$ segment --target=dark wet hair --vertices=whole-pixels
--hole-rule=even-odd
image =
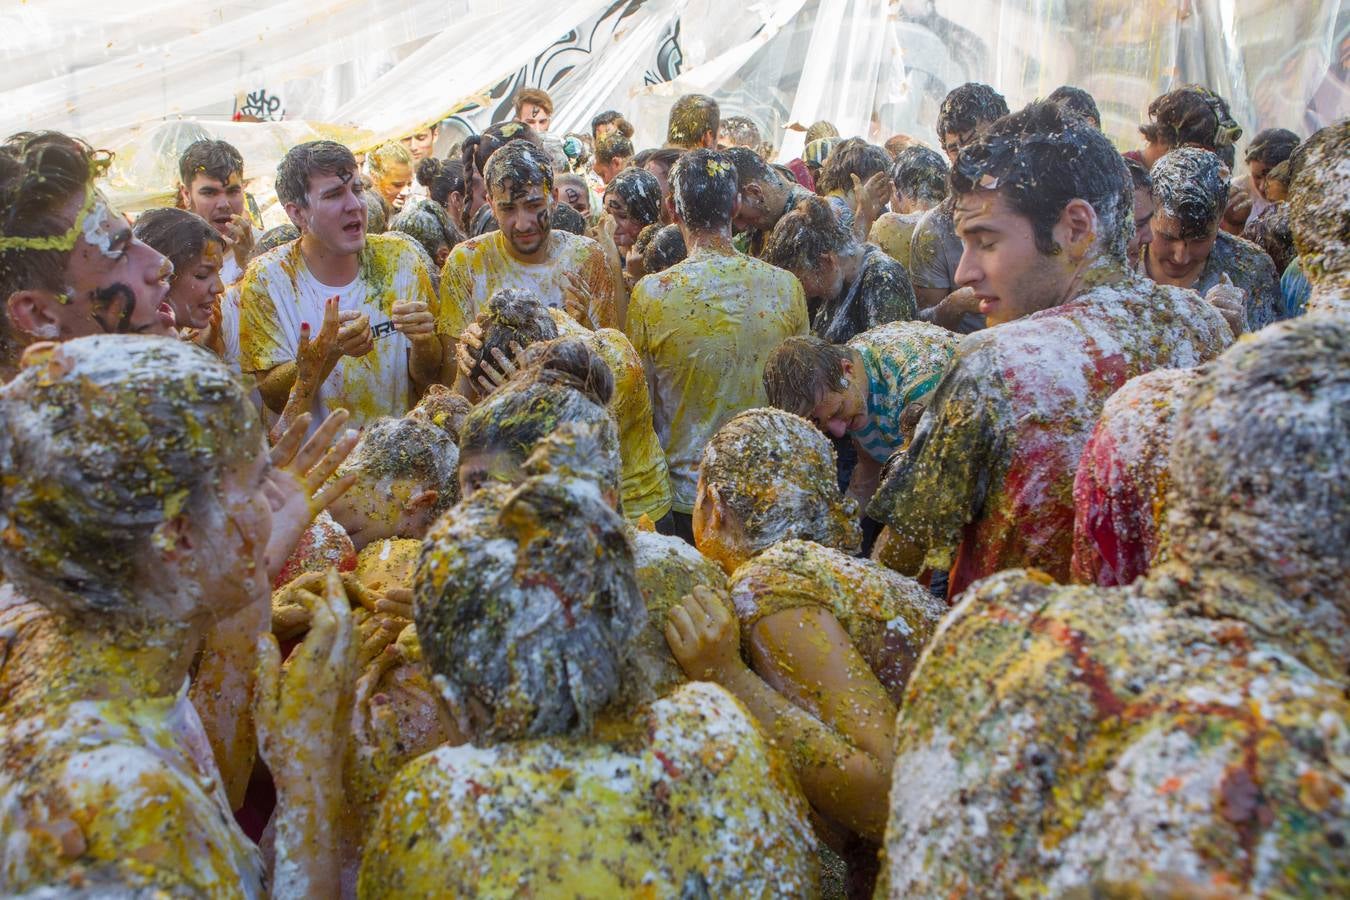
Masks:
[[[141,214],[133,228],[134,236],[169,259],[174,268],[173,279],[175,283],[203,253],[208,243],[215,243],[223,251],[227,248],[224,239],[207,221],[197,214],[176,208],[159,208],[149,210]]]
[[[837,144],[826,159],[816,182],[817,193],[827,194],[833,191],[850,191],[853,186],[851,176],[856,175],[863,184],[875,174],[888,172],[892,164],[892,158],[882,147],[868,143],[859,138],[849,138]]]
[[[629,138],[620,133],[616,132],[605,135],[595,141],[594,153],[597,161],[604,164],[608,164],[619,158],[631,158],[634,154],[633,146]]]
[[[1176,220],[1180,227],[1180,237],[1187,240],[1208,235],[1214,228],[1225,210],[1229,193],[1229,184],[1224,176],[1219,158],[1213,152],[1193,147],[1181,147],[1170,151],[1157,161],[1151,172],[1153,183],[1152,195],[1159,211]]]
[[[406,202],[402,210],[389,222],[388,230],[408,235],[419,243],[433,260],[442,247],[452,248],[464,239],[458,228],[454,225],[445,207],[427,198],[416,198]]]
[[[824,253],[844,251],[857,243],[857,239],[851,229],[840,221],[829,201],[818,195],[803,200],[793,209],[786,212],[778,221],[765,241],[762,258],[767,263],[789,271],[796,272],[813,269]]]
[[[936,125],[938,140],[943,142],[946,134],[963,134],[989,124],[1010,112],[1003,96],[988,85],[969,81],[948,92],[940,107]]]
[[[65,274],[74,240],[69,247],[48,249],[21,245],[23,241],[64,236],[73,224],[61,211],[74,198],[83,197],[95,178],[96,154],[87,143],[55,131],[16,133],[0,147],[0,305],[15,291],[37,289],[59,292],[65,289]],[[0,359],[9,359],[11,339],[7,313],[0,307]]]
[[[762,158],[759,154],[749,148],[737,146],[721,151],[732,160],[737,172],[738,187],[742,188],[751,183],[761,183],[777,187],[783,185],[783,180],[779,172]]]
[[[1290,130],[1278,128],[1264,129],[1255,136],[1244,154],[1244,158],[1247,163],[1256,162],[1272,167],[1288,159],[1300,142],[1298,135]]]
[[[553,190],[553,169],[547,154],[538,146],[523,140],[512,140],[492,154],[484,173],[484,179],[489,190],[511,184],[512,198],[522,193],[530,186],[541,185],[547,194]]]
[[[582,215],[566,203],[558,202],[554,206],[550,216],[550,229],[565,232],[585,237],[588,223]]]
[[[947,195],[947,183],[949,167],[946,158],[932,149],[919,145],[904,148],[898,152],[890,170],[890,177],[897,192],[909,200],[930,203],[941,202]]]
[[[659,180],[654,175],[643,169],[628,167],[619,172],[606,188],[606,197],[617,196],[626,205],[629,216],[647,225],[658,222],[661,215],[662,198]]]
[[[718,134],[720,121],[720,112],[718,104],[713,98],[699,94],[688,94],[679,98],[672,107],[669,115],[667,143],[680,147],[692,147],[699,144],[706,133]]]
[[[336,175],[345,179],[360,177],[356,160],[350,149],[336,141],[321,140],[303,143],[291,148],[277,166],[275,184],[276,194],[283,204],[293,203],[302,208],[308,208],[308,192],[311,178],[316,175]]]
[[[647,229],[655,229],[642,252],[645,275],[660,272],[684,260],[687,256],[687,250],[682,233],[677,225],[656,226],[651,224]]]
[[[1094,98],[1085,90],[1075,86],[1063,85],[1053,91],[1046,99],[1082,116],[1089,120],[1094,127],[1101,128],[1101,116]]]
[[[1291,225],[1289,208],[1287,203],[1269,205],[1258,215],[1250,216],[1244,226],[1242,237],[1261,247],[1271,258],[1278,273],[1282,273],[1296,256]]]
[[[553,339],[559,335],[557,326],[544,305],[535,295],[521,290],[507,288],[499,290],[490,297],[484,310],[477,315],[476,322],[482,330],[482,348],[468,347],[469,356],[475,361],[471,376],[475,381],[484,374],[481,367],[482,359],[495,360],[494,350],[499,350],[510,359],[512,351],[510,346],[513,342],[524,348],[539,341]]]
[[[1051,231],[1072,199],[1082,199],[1092,206],[1103,226],[1102,247],[1107,256],[1121,261],[1125,258],[1126,224],[1132,220],[1132,190],[1121,156],[1101,131],[1054,103],[1041,101],[1000,119],[961,151],[949,177],[954,194],[961,195],[980,190],[996,190],[1015,211],[1031,220],[1037,248],[1044,254],[1059,252]]]
[[[590,133],[593,138],[599,126],[614,124],[618,132],[631,139],[634,133],[633,127],[620,112],[613,110],[606,110],[593,117],[590,124]]]
[[[466,193],[463,161],[459,160],[444,160],[433,157],[429,157],[417,163],[416,174],[417,182],[427,189],[430,199],[441,206],[448,205],[450,195],[457,192],[462,195]]]
[[[677,212],[688,227],[699,229],[723,228],[730,224],[738,193],[737,175],[734,165],[725,153],[706,149],[698,149],[683,154],[670,172],[670,182]]]
[[[1232,146],[1243,131],[1232,118],[1227,101],[1208,89],[1198,85],[1187,85],[1159,96],[1147,107],[1151,122],[1139,127],[1146,140],[1173,148],[1190,145],[1214,151],[1221,147]]]
[[[299,229],[291,223],[286,223],[275,227],[266,231],[259,237],[250,253],[251,260],[279,246],[292,242],[300,237]]]
[[[1152,191],[1152,179],[1148,169],[1141,161],[1132,157],[1123,157],[1127,169],[1131,178],[1133,189],[1138,190]]]
[[[850,349],[844,345],[834,345],[814,335],[788,337],[771,351],[764,364],[763,379],[768,401],[772,406],[800,416],[808,416],[827,393],[841,391],[842,363],[850,358]]]
[[[514,140],[521,140],[542,148],[542,141],[537,133],[527,125],[517,120],[511,120],[490,125],[481,134],[468,136],[461,144],[462,164],[466,179],[472,170],[483,173],[487,162],[494,153],[508,142]]]
[[[633,158],[632,165],[637,168],[645,168],[648,164],[653,162],[665,167],[668,173],[687,151],[679,148],[655,148],[641,151]]]
[[[242,181],[243,173],[243,157],[234,146],[222,140],[197,140],[185,149],[179,159],[179,171],[181,183],[184,187],[189,187],[197,175],[204,174],[219,181],[223,184],[227,183],[232,175],[237,173]]]

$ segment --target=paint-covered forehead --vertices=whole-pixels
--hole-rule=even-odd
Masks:
[[[104,256],[110,258],[116,258],[120,252],[116,245],[130,229],[125,220],[115,209],[103,194],[96,190],[93,194],[92,201],[87,210],[82,210],[77,222],[84,242]]]

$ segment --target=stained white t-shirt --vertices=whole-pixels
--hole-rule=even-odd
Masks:
[[[327,297],[339,296],[339,311],[354,310],[368,314],[374,337],[373,350],[361,357],[343,356],[318,391],[312,410],[316,427],[325,415],[343,407],[351,413],[350,425],[356,428],[380,416],[403,416],[414,402],[408,368],[410,341],[393,327],[391,308],[397,302],[423,300],[438,319],[438,301],[432,291],[428,273],[416,253],[401,240],[383,235],[368,235],[356,279],[344,286],[325,286],[312,275],[304,260],[299,241],[288,243],[257,259],[249,268],[240,288],[240,365],[243,373],[261,373],[295,359],[302,323],[309,323],[312,334],[318,334]]]

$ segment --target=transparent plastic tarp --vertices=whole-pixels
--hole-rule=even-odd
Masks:
[[[272,167],[286,139],[311,134],[347,135],[360,149],[449,116],[446,135],[463,134],[508,116],[514,92],[525,85],[544,87],[556,98],[555,131],[585,130],[594,113],[620,109],[636,124],[638,147],[660,145],[670,102],[692,90],[717,96],[726,115],[748,115],[785,158],[799,152],[803,127],[818,118],[877,141],[902,132],[934,144],[933,124],[942,95],[965,80],[987,81],[1000,89],[1014,108],[1067,83],[1092,91],[1103,113],[1105,128],[1123,149],[1138,144],[1137,127],[1151,98],[1176,84],[1204,82],[1228,98],[1248,140],[1261,128],[1281,125],[1305,134],[1350,113],[1350,14],[1339,0],[759,0],[735,6],[716,0],[250,0],[213,4],[161,0],[9,2],[0,12],[0,129],[59,128],[136,158],[119,183],[128,196],[147,197],[167,187],[137,180],[163,177],[164,165],[148,158],[173,151],[161,125],[179,118],[219,136],[231,117],[266,120],[227,129],[243,145],[250,172]]]

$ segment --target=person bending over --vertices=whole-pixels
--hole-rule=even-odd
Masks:
[[[868,236],[868,243],[875,244],[909,271],[912,236],[924,214],[941,203],[947,195],[948,165],[941,155],[921,144],[900,149],[890,170],[893,192],[889,212],[883,213],[874,224]]]

